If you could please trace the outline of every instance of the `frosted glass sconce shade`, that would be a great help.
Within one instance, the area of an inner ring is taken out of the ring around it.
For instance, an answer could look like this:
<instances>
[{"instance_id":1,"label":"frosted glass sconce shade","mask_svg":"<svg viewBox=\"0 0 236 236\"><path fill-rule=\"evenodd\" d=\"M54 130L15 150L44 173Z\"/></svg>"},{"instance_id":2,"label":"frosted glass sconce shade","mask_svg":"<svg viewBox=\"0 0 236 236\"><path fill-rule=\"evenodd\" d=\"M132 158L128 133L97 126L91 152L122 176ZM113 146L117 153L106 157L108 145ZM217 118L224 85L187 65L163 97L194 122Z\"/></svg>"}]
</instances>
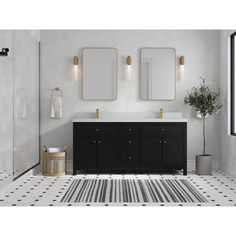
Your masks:
<instances>
[{"instance_id":1,"label":"frosted glass sconce shade","mask_svg":"<svg viewBox=\"0 0 236 236\"><path fill-rule=\"evenodd\" d=\"M179 61L179 80L183 80L185 76L184 67L185 63L185 59L184 56L180 56Z\"/></svg>"},{"instance_id":2,"label":"frosted glass sconce shade","mask_svg":"<svg viewBox=\"0 0 236 236\"><path fill-rule=\"evenodd\" d=\"M127 77L129 81L131 78L131 67L132 61L131 56L129 56L126 58L127 70Z\"/></svg>"},{"instance_id":3,"label":"frosted glass sconce shade","mask_svg":"<svg viewBox=\"0 0 236 236\"><path fill-rule=\"evenodd\" d=\"M73 57L74 72L74 81L78 81L79 74L79 70L78 72L79 69L78 67L79 65L79 58L76 56Z\"/></svg>"}]
</instances>

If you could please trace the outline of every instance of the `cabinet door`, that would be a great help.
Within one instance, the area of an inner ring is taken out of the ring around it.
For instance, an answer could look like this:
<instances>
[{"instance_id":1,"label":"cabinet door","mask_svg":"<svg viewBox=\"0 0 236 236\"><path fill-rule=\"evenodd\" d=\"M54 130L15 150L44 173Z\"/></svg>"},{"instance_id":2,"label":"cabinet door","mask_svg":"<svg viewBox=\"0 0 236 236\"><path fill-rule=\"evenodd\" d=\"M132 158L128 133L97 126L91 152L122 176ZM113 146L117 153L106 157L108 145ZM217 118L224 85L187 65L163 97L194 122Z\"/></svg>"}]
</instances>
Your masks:
<instances>
[{"instance_id":1,"label":"cabinet door","mask_svg":"<svg viewBox=\"0 0 236 236\"><path fill-rule=\"evenodd\" d=\"M183 165L183 141L182 137L170 137L166 138L163 138L163 163L164 167L168 168L169 167L178 167Z\"/></svg>"},{"instance_id":2,"label":"cabinet door","mask_svg":"<svg viewBox=\"0 0 236 236\"><path fill-rule=\"evenodd\" d=\"M156 137L147 136L142 138L142 161L143 167L146 167L150 169L160 169L162 164L162 148L161 139Z\"/></svg>"},{"instance_id":3,"label":"cabinet door","mask_svg":"<svg viewBox=\"0 0 236 236\"><path fill-rule=\"evenodd\" d=\"M78 140L77 147L76 147L78 155L76 162L77 168L80 169L95 169L96 167L97 162L96 153L97 152L96 150L97 148L96 139L90 138L81 138L79 139Z\"/></svg>"},{"instance_id":4,"label":"cabinet door","mask_svg":"<svg viewBox=\"0 0 236 236\"><path fill-rule=\"evenodd\" d=\"M108 137L107 138L103 137L104 138L99 138L97 141L97 160L98 168L103 169L112 169L116 166L117 160L117 142L116 138Z\"/></svg>"}]
</instances>

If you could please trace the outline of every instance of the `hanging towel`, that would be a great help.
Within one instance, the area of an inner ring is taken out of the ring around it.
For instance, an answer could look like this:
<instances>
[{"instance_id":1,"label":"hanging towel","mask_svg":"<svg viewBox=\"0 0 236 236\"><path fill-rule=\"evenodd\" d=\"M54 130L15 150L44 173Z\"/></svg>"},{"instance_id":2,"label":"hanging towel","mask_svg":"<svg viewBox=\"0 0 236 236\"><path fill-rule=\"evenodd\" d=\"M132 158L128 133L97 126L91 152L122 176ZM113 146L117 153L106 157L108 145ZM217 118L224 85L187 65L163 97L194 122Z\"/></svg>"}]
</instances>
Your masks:
<instances>
[{"instance_id":1,"label":"hanging towel","mask_svg":"<svg viewBox=\"0 0 236 236\"><path fill-rule=\"evenodd\" d=\"M57 91L59 90L53 90L51 96L50 113L50 118L58 118L56 119L62 118L62 94L61 90Z\"/></svg>"}]
</instances>

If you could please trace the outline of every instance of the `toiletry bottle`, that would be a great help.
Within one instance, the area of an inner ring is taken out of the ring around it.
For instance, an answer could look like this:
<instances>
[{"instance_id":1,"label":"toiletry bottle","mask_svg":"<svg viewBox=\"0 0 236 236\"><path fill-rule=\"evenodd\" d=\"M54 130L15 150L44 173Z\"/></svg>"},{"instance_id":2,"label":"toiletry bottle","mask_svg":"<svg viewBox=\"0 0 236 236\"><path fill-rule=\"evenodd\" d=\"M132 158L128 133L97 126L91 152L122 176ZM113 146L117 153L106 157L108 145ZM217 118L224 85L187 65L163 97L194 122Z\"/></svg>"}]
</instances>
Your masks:
<instances>
[{"instance_id":1,"label":"toiletry bottle","mask_svg":"<svg viewBox=\"0 0 236 236\"><path fill-rule=\"evenodd\" d=\"M163 109L161 107L160 112L160 118L163 119Z\"/></svg>"},{"instance_id":2,"label":"toiletry bottle","mask_svg":"<svg viewBox=\"0 0 236 236\"><path fill-rule=\"evenodd\" d=\"M97 108L96 111L96 119L99 119L99 108Z\"/></svg>"}]
</instances>

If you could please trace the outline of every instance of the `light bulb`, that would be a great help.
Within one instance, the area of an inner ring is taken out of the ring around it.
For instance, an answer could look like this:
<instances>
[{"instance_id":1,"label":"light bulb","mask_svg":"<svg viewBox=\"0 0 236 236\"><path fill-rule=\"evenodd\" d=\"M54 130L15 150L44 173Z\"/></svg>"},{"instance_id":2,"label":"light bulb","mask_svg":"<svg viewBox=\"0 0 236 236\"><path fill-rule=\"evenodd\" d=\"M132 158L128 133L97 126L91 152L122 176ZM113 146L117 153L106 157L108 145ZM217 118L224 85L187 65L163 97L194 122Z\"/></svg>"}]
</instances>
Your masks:
<instances>
[{"instance_id":1,"label":"light bulb","mask_svg":"<svg viewBox=\"0 0 236 236\"><path fill-rule=\"evenodd\" d=\"M185 72L184 65L180 65L179 68L179 80L184 80L185 74Z\"/></svg>"},{"instance_id":2,"label":"light bulb","mask_svg":"<svg viewBox=\"0 0 236 236\"><path fill-rule=\"evenodd\" d=\"M129 81L131 78L131 65L127 65L127 77Z\"/></svg>"},{"instance_id":3,"label":"light bulb","mask_svg":"<svg viewBox=\"0 0 236 236\"><path fill-rule=\"evenodd\" d=\"M127 70L127 75L129 81L131 78L131 67L132 61L131 56L129 56L126 58Z\"/></svg>"},{"instance_id":4,"label":"light bulb","mask_svg":"<svg viewBox=\"0 0 236 236\"><path fill-rule=\"evenodd\" d=\"M74 81L78 81L79 79L79 70L78 65L74 65L73 71L74 73L73 72L74 76Z\"/></svg>"}]
</instances>

